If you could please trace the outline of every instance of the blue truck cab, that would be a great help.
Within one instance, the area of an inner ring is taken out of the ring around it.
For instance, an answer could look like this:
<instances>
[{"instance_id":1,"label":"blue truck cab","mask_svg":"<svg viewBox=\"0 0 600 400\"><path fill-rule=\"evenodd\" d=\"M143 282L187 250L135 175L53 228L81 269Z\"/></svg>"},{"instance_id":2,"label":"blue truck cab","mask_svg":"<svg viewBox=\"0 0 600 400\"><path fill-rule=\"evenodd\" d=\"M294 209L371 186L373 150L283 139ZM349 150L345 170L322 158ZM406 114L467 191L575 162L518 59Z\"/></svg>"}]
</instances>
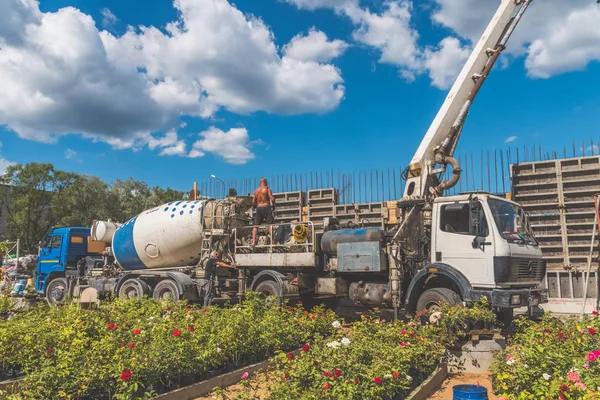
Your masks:
<instances>
[{"instance_id":1,"label":"blue truck cab","mask_svg":"<svg viewBox=\"0 0 600 400\"><path fill-rule=\"evenodd\" d=\"M88 238L90 235L90 229L81 227L54 228L46 237L40 249L36 270L35 283L36 291L41 294L47 294L48 289L56 291L55 295L60 296L66 295L68 288L68 276L78 276L77 265L78 261L89 256L98 256L98 253L92 253L88 252Z\"/></svg>"}]
</instances>

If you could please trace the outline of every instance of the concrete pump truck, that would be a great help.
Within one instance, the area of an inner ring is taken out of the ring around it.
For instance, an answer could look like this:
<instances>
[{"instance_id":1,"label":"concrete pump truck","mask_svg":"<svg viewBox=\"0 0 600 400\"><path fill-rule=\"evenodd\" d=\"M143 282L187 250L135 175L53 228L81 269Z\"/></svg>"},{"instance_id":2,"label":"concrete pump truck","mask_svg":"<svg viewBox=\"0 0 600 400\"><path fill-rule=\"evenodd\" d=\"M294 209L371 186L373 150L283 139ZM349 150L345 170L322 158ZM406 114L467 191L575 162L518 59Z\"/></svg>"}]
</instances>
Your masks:
<instances>
[{"instance_id":1,"label":"concrete pump truck","mask_svg":"<svg viewBox=\"0 0 600 400\"><path fill-rule=\"evenodd\" d=\"M52 304L65 302L68 298L144 297L199 300L203 297L204 267L211 252L217 249L223 259L240 266L237 270L222 269L214 277L220 301L239 301L248 289L282 299L301 299L306 302L342 298L369 307L404 309L410 313L438 306L443 302L468 305L485 297L495 310L509 316L516 307L532 307L547 301L545 289L540 287L546 268L539 245L532 233L526 212L515 202L483 192L475 192L446 197L443 192L456 185L461 176L461 167L453 156L466 118L474 99L532 0L503 0L459 75L406 170L406 185L403 198L398 201L398 222L389 229L342 229L335 218L328 218L320 228L308 220L260 227L258 244L251 247L252 219L251 198L243 196L231 196L221 200L174 201L146 211L122 224L97 220L92 228L59 228L50 233L40 251L35 287ZM452 168L451 179L443 180L447 166Z\"/></svg>"}]
</instances>

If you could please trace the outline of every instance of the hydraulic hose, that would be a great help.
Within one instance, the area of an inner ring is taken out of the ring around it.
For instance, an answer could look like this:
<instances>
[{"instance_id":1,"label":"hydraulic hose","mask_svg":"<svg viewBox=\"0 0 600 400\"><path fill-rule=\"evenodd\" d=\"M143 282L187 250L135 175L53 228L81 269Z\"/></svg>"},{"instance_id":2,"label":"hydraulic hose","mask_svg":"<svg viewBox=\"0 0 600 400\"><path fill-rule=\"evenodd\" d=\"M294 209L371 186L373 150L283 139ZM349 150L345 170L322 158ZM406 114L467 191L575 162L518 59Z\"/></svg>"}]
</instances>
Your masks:
<instances>
[{"instance_id":1,"label":"hydraulic hose","mask_svg":"<svg viewBox=\"0 0 600 400\"><path fill-rule=\"evenodd\" d=\"M440 164L446 165L450 164L452 167L452 176L449 180L441 182L440 184L433 189L436 195L442 195L443 191L451 188L455 186L458 182L460 178L462 170L460 165L458 161L454 158L449 156L443 156L440 152L436 156L436 162Z\"/></svg>"}]
</instances>

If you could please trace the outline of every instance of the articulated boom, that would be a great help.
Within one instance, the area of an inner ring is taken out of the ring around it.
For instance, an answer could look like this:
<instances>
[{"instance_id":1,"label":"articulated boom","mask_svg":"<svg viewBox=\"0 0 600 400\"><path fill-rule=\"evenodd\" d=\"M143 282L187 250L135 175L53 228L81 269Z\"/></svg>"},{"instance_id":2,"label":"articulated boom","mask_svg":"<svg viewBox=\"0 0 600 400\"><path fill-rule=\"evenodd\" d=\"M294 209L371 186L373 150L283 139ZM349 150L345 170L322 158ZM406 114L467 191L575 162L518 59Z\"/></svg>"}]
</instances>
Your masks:
<instances>
[{"instance_id":1,"label":"articulated boom","mask_svg":"<svg viewBox=\"0 0 600 400\"><path fill-rule=\"evenodd\" d=\"M405 188L404 197L436 197L442 194L444 190L453 187L459 181L461 171L459 163L452 157L460 136L464 122L475 97L506 44L509 38L532 0L504 0L480 39L459 75L411 161L408 170L407 183ZM445 168L449 163L452 167L453 175L451 179L440 183L437 177L439 173L445 172Z\"/></svg>"}]
</instances>

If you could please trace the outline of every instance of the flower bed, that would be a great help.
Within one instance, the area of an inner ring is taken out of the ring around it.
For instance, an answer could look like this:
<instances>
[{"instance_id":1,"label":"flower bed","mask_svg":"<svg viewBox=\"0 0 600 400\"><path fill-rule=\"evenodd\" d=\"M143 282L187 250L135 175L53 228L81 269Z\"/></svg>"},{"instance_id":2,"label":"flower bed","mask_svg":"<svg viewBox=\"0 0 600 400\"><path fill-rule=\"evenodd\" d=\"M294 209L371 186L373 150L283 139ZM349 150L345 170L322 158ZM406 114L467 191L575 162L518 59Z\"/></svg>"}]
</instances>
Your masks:
<instances>
[{"instance_id":1,"label":"flower bed","mask_svg":"<svg viewBox=\"0 0 600 400\"><path fill-rule=\"evenodd\" d=\"M456 342L458 330L454 322L442 317L437 325L419 325L419 319L409 322L387 322L383 320L364 317L361 321L344 328L338 321L332 323L337 332L327 338L322 338L304 346L299 356L281 353L277 356L275 365L266 372L250 380L244 380L245 390L237 396L222 390L218 393L222 398L249 399L263 398L271 400L348 399L403 399L436 369L447 348ZM445 307L445 312L462 315L461 324L483 316L487 321L493 315L489 310L485 311L479 307L459 310Z\"/></svg>"},{"instance_id":2,"label":"flower bed","mask_svg":"<svg viewBox=\"0 0 600 400\"><path fill-rule=\"evenodd\" d=\"M495 392L507 399L600 399L600 319L597 312L583 318L573 317L561 320L547 314L539 324L523 319L518 321L518 332L510 348L498 354L497 359L492 368L491 375Z\"/></svg>"},{"instance_id":3,"label":"flower bed","mask_svg":"<svg viewBox=\"0 0 600 400\"><path fill-rule=\"evenodd\" d=\"M157 393L163 392L269 357L278 350L288 351L317 338L333 333L334 312L316 308L307 313L299 307L281 308L250 295L241 307L201 309L181 303L156 302L152 300L116 300L93 311L84 310L75 305L51 309L44 305L0 323L0 354L4 370L19 369L25 376L17 394L9 395L15 399L34 399L67 398L75 399L148 398Z\"/></svg>"}]
</instances>

